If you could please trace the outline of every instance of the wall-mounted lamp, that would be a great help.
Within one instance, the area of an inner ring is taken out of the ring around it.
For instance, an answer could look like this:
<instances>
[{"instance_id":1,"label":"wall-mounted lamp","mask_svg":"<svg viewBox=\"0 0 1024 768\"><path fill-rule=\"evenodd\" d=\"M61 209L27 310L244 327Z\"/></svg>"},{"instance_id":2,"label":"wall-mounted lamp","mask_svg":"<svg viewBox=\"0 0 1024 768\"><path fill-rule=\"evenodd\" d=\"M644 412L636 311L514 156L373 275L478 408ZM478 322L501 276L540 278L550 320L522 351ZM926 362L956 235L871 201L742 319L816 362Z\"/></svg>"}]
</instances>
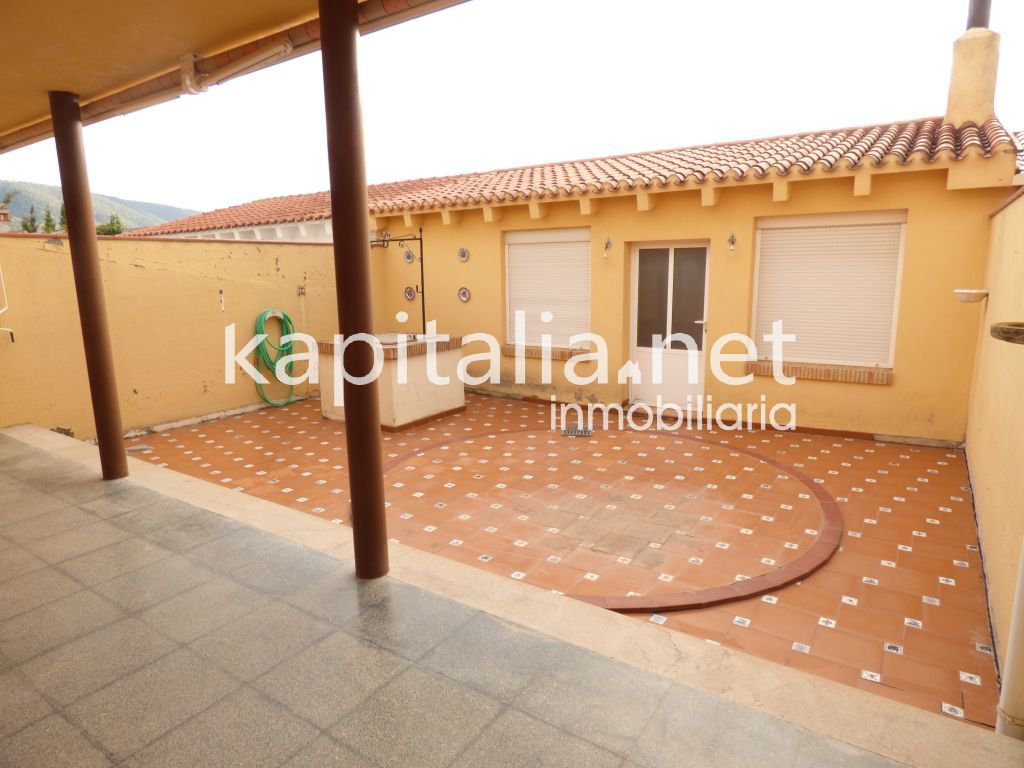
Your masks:
<instances>
[{"instance_id":1,"label":"wall-mounted lamp","mask_svg":"<svg viewBox=\"0 0 1024 768\"><path fill-rule=\"evenodd\" d=\"M604 244L604 257L606 260L610 251L613 246L613 242L611 238L607 238Z\"/></svg>"},{"instance_id":2,"label":"wall-mounted lamp","mask_svg":"<svg viewBox=\"0 0 1024 768\"><path fill-rule=\"evenodd\" d=\"M727 241L730 247L730 253L734 253L735 247L737 240L735 233L731 233Z\"/></svg>"}]
</instances>

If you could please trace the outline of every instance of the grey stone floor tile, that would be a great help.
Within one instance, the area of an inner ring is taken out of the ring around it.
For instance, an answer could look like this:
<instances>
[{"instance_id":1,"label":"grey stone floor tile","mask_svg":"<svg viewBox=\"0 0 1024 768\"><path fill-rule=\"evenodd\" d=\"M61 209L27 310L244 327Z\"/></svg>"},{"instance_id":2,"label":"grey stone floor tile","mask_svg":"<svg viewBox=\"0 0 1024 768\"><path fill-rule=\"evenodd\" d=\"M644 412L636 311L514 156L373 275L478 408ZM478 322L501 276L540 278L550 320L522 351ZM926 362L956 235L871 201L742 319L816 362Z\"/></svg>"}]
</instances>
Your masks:
<instances>
[{"instance_id":1,"label":"grey stone floor tile","mask_svg":"<svg viewBox=\"0 0 1024 768\"><path fill-rule=\"evenodd\" d=\"M347 747L325 736L321 736L301 750L298 754L284 764L284 768L376 768L371 762Z\"/></svg>"},{"instance_id":2,"label":"grey stone floor tile","mask_svg":"<svg viewBox=\"0 0 1024 768\"><path fill-rule=\"evenodd\" d=\"M69 474L53 482L37 483L37 487L45 489L55 497L77 505L116 494L116 486L109 482L103 481L98 470L87 469L83 471L74 470Z\"/></svg>"},{"instance_id":3,"label":"grey stone floor tile","mask_svg":"<svg viewBox=\"0 0 1024 768\"><path fill-rule=\"evenodd\" d=\"M207 567L222 573L227 574L240 568L263 560L275 553L280 552L286 548L287 542L271 534L248 528L244 528L208 543L199 546L189 552L188 556Z\"/></svg>"},{"instance_id":4,"label":"grey stone floor tile","mask_svg":"<svg viewBox=\"0 0 1024 768\"><path fill-rule=\"evenodd\" d=\"M177 594L210 580L216 574L179 555L175 555L157 561L149 565L111 580L96 585L93 589L130 611L141 611Z\"/></svg>"},{"instance_id":5,"label":"grey stone floor tile","mask_svg":"<svg viewBox=\"0 0 1024 768\"><path fill-rule=\"evenodd\" d=\"M690 755L697 765L716 765L712 751L715 732L729 728L728 724L720 721L717 715L719 699L703 692L681 686L673 685L652 716L630 753L631 761L648 768L658 768L677 765L681 754Z\"/></svg>"},{"instance_id":6,"label":"grey stone floor tile","mask_svg":"<svg viewBox=\"0 0 1024 768\"><path fill-rule=\"evenodd\" d=\"M241 525L225 517L209 512L201 512L146 534L148 538L161 546L176 552L184 552L240 529ZM160 506L159 504L139 511L144 512Z\"/></svg>"},{"instance_id":7,"label":"grey stone floor tile","mask_svg":"<svg viewBox=\"0 0 1024 768\"><path fill-rule=\"evenodd\" d=\"M10 659L19 663L120 619L124 614L116 605L87 590L83 590L11 618L0 623L0 650Z\"/></svg>"},{"instance_id":8,"label":"grey stone floor tile","mask_svg":"<svg viewBox=\"0 0 1024 768\"><path fill-rule=\"evenodd\" d=\"M136 485L127 485L117 489L115 495L108 495L79 505L101 518L106 519L124 514L164 500L166 497L152 490Z\"/></svg>"},{"instance_id":9,"label":"grey stone floor tile","mask_svg":"<svg viewBox=\"0 0 1024 768\"><path fill-rule=\"evenodd\" d=\"M514 709L506 709L483 732L452 764L452 768L477 768L484 765L490 768L616 768L623 762L621 757L561 731Z\"/></svg>"},{"instance_id":10,"label":"grey stone floor tile","mask_svg":"<svg viewBox=\"0 0 1024 768\"><path fill-rule=\"evenodd\" d=\"M119 760L133 754L191 717L208 708L238 687L238 683L185 648L174 652L86 697L69 706L65 712L78 723L87 734Z\"/></svg>"},{"instance_id":11,"label":"grey stone floor tile","mask_svg":"<svg viewBox=\"0 0 1024 768\"><path fill-rule=\"evenodd\" d=\"M848 744L817 734L803 731L793 768L820 768L824 766L831 768L897 768L902 765L875 754L858 749Z\"/></svg>"},{"instance_id":12,"label":"grey stone floor tile","mask_svg":"<svg viewBox=\"0 0 1024 768\"><path fill-rule=\"evenodd\" d=\"M540 756L536 764L537 768L620 768L625 764L624 760L617 755L582 740L566 734L564 740L557 745L551 752Z\"/></svg>"},{"instance_id":13,"label":"grey stone floor tile","mask_svg":"<svg viewBox=\"0 0 1024 768\"><path fill-rule=\"evenodd\" d=\"M259 559L232 572L231 576L238 581L263 592L277 596L289 594L326 576L339 568L339 563L336 559L290 542L282 542L282 546L270 556Z\"/></svg>"},{"instance_id":14,"label":"grey stone floor tile","mask_svg":"<svg viewBox=\"0 0 1024 768\"><path fill-rule=\"evenodd\" d=\"M16 481L11 481L0 484L0 526L4 526L34 517L67 508L71 505L61 499L54 498L26 484Z\"/></svg>"},{"instance_id":15,"label":"grey stone floor tile","mask_svg":"<svg viewBox=\"0 0 1024 768\"><path fill-rule=\"evenodd\" d=\"M731 768L768 768L772 766L788 768L793 765L803 731L782 720L721 700L716 713L719 726L712 741L712 748L715 755Z\"/></svg>"},{"instance_id":16,"label":"grey stone floor tile","mask_svg":"<svg viewBox=\"0 0 1024 768\"><path fill-rule=\"evenodd\" d=\"M230 622L248 614L268 602L268 597L224 577L217 577L212 580L160 603L140 614L140 618L167 636L179 642L189 643Z\"/></svg>"},{"instance_id":17,"label":"grey stone floor tile","mask_svg":"<svg viewBox=\"0 0 1024 768\"><path fill-rule=\"evenodd\" d=\"M296 654L330 632L331 627L284 603L274 602L226 625L194 642L191 646L196 652L236 677L249 681L263 674L284 660Z\"/></svg>"},{"instance_id":18,"label":"grey stone floor tile","mask_svg":"<svg viewBox=\"0 0 1024 768\"><path fill-rule=\"evenodd\" d=\"M73 593L81 589L80 585L57 570L51 567L33 571L0 584L0 621Z\"/></svg>"},{"instance_id":19,"label":"grey stone floor tile","mask_svg":"<svg viewBox=\"0 0 1024 768\"><path fill-rule=\"evenodd\" d=\"M502 701L510 701L523 690L538 674L543 674L547 667L545 661L554 645L552 641L481 613L444 640L420 662L422 666L432 669Z\"/></svg>"},{"instance_id":20,"label":"grey stone floor tile","mask_svg":"<svg viewBox=\"0 0 1024 768\"><path fill-rule=\"evenodd\" d=\"M646 768L675 768L681 754L691 755L697 764L727 768L790 768L794 763L803 731L786 722L695 690L673 685L636 744L630 758Z\"/></svg>"},{"instance_id":21,"label":"grey stone floor tile","mask_svg":"<svg viewBox=\"0 0 1024 768\"><path fill-rule=\"evenodd\" d=\"M82 465L50 455L44 451L38 451L4 463L4 470L17 479L47 493L51 493L65 486L91 482L96 479L96 484L100 485L99 474Z\"/></svg>"},{"instance_id":22,"label":"grey stone floor tile","mask_svg":"<svg viewBox=\"0 0 1024 768\"><path fill-rule=\"evenodd\" d=\"M36 570L46 567L47 563L21 547L9 543L6 548L0 547L3 553L0 557L0 583Z\"/></svg>"},{"instance_id":23,"label":"grey stone floor tile","mask_svg":"<svg viewBox=\"0 0 1024 768\"><path fill-rule=\"evenodd\" d=\"M99 768L112 765L103 753L90 743L86 736L60 715L53 714L0 742L0 768Z\"/></svg>"},{"instance_id":24,"label":"grey stone floor tile","mask_svg":"<svg viewBox=\"0 0 1024 768\"><path fill-rule=\"evenodd\" d=\"M7 736L21 729L30 723L46 716L52 712L52 708L34 689L28 679L17 670L10 670L0 675L0 737Z\"/></svg>"},{"instance_id":25,"label":"grey stone floor tile","mask_svg":"<svg viewBox=\"0 0 1024 768\"><path fill-rule=\"evenodd\" d=\"M74 558L62 561L58 566L60 570L82 583L90 586L104 582L133 571L170 556L171 552L143 538L129 538Z\"/></svg>"},{"instance_id":26,"label":"grey stone floor tile","mask_svg":"<svg viewBox=\"0 0 1024 768\"><path fill-rule=\"evenodd\" d=\"M173 524L182 522L191 517L201 514L203 510L178 500L165 498L162 500L107 519L114 524L133 534L142 535L153 532Z\"/></svg>"},{"instance_id":27,"label":"grey stone floor tile","mask_svg":"<svg viewBox=\"0 0 1024 768\"><path fill-rule=\"evenodd\" d=\"M348 631L412 660L419 659L474 617L478 612L465 606L392 581L386 581L373 594L372 603L362 605L360 611L342 626Z\"/></svg>"},{"instance_id":28,"label":"grey stone floor tile","mask_svg":"<svg viewBox=\"0 0 1024 768\"><path fill-rule=\"evenodd\" d=\"M342 626L359 613L363 605L370 605L378 601L379 596L387 591L386 580L370 582L359 582L355 577L354 568L349 564L344 564L328 575L284 597L285 601L323 620L338 626Z\"/></svg>"},{"instance_id":29,"label":"grey stone floor tile","mask_svg":"<svg viewBox=\"0 0 1024 768\"><path fill-rule=\"evenodd\" d=\"M73 530L27 543L24 548L51 563L60 562L99 549L127 538L131 534L102 520L96 521Z\"/></svg>"},{"instance_id":30,"label":"grey stone floor tile","mask_svg":"<svg viewBox=\"0 0 1024 768\"><path fill-rule=\"evenodd\" d=\"M492 699L429 671L410 668L373 695L335 726L330 734L363 755L372 755L375 761L384 768L432 768L448 765L499 713L501 705Z\"/></svg>"},{"instance_id":31,"label":"grey stone floor tile","mask_svg":"<svg viewBox=\"0 0 1024 768\"><path fill-rule=\"evenodd\" d=\"M321 728L327 728L338 722L344 714L403 670L409 662L391 653L338 630L299 654L287 660L253 684L255 688Z\"/></svg>"},{"instance_id":32,"label":"grey stone floor tile","mask_svg":"<svg viewBox=\"0 0 1024 768\"><path fill-rule=\"evenodd\" d=\"M276 766L320 735L316 729L249 689L243 688L147 747L131 760L130 765L148 768L192 768L196 766L230 766L237 768Z\"/></svg>"},{"instance_id":33,"label":"grey stone floor tile","mask_svg":"<svg viewBox=\"0 0 1024 768\"><path fill-rule=\"evenodd\" d=\"M136 619L128 618L105 627L53 650L24 664L20 669L38 689L62 707L165 655L177 647L175 643Z\"/></svg>"},{"instance_id":34,"label":"grey stone floor tile","mask_svg":"<svg viewBox=\"0 0 1024 768\"><path fill-rule=\"evenodd\" d=\"M641 733L670 685L665 680L580 649L559 645L554 648L547 662L551 665L545 674L537 677L514 702L515 706L555 726L616 753L623 754Z\"/></svg>"},{"instance_id":35,"label":"grey stone floor tile","mask_svg":"<svg viewBox=\"0 0 1024 768\"><path fill-rule=\"evenodd\" d=\"M6 525L0 530L0 534L14 543L23 544L75 529L98 521L97 517L88 512L77 507L67 507L59 510L38 515Z\"/></svg>"}]
</instances>

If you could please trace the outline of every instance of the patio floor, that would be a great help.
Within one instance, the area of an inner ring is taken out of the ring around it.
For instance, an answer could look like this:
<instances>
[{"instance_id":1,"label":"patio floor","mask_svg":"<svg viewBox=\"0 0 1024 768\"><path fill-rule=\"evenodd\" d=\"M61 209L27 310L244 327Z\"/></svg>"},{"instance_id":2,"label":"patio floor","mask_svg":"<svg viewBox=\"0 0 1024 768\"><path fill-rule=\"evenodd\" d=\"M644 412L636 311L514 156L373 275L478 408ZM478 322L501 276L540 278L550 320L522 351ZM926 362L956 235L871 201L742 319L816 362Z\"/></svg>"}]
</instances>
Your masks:
<instances>
[{"instance_id":1,"label":"patio floor","mask_svg":"<svg viewBox=\"0 0 1024 768\"><path fill-rule=\"evenodd\" d=\"M452 601L390 579L358 584L349 564L124 480L103 484L95 470L0 435L0 766L302 766L364 768L430 768L436 766L646 768L678 767L681 754L700 766L881 767L897 764L779 720L559 641L538 635Z\"/></svg>"},{"instance_id":2,"label":"patio floor","mask_svg":"<svg viewBox=\"0 0 1024 768\"><path fill-rule=\"evenodd\" d=\"M716 595L796 574L829 535L839 539L840 549L821 569L790 586L708 608L650 613L639 616L765 658L986 727L994 725L997 680L969 482L963 452L805 433L596 431L593 437L569 438L552 431L546 405L471 395L465 412L384 438L390 533L397 541L524 582L587 599L665 599L681 595ZM135 438L137 457L340 523L347 522L344 424L322 420L318 402L308 401Z\"/></svg>"}]
</instances>

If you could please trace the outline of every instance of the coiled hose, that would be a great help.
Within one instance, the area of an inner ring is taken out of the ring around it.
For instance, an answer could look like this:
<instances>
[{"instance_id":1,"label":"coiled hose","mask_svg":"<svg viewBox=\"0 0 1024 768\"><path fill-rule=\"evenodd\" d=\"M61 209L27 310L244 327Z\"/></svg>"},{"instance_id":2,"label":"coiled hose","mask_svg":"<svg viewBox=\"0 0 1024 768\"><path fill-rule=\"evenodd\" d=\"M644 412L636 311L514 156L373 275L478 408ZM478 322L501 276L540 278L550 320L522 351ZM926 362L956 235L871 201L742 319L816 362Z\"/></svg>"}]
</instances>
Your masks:
<instances>
[{"instance_id":1,"label":"coiled hose","mask_svg":"<svg viewBox=\"0 0 1024 768\"><path fill-rule=\"evenodd\" d=\"M282 342L280 346L273 343L265 332L267 321L272 318L278 319L281 326L281 339L283 340L295 332L293 321L285 311L273 309L266 309L257 316L254 333L267 336L255 349L255 366L258 371L262 365L269 371L268 379L277 379L276 370L278 361L287 356L292 354L293 344L291 340ZM274 400L266 394L261 383L257 381L256 386L261 399L272 407L281 407L293 403L294 385L289 385L288 395L282 400ZM289 360L284 369L288 375L292 375L293 363Z\"/></svg>"}]
</instances>

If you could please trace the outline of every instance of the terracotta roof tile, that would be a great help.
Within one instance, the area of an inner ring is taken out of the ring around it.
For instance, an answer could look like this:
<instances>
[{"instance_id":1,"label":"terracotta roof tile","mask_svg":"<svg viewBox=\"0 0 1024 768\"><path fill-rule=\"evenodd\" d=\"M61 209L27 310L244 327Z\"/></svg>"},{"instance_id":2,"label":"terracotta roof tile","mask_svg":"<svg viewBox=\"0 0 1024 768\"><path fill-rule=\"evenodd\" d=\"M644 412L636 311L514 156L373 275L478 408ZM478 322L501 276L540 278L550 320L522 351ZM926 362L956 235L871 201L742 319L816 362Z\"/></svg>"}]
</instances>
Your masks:
<instances>
[{"instance_id":1,"label":"terracotta roof tile","mask_svg":"<svg viewBox=\"0 0 1024 768\"><path fill-rule=\"evenodd\" d=\"M919 120L700 146L373 185L369 187L369 213L378 215L483 205L535 199L547 199L637 189L660 189L735 180L762 179L771 173L782 176L855 169L867 165L927 163L971 156L990 157L997 146L1014 143L1014 137L994 118L981 125L966 123L958 127L943 123L939 117ZM129 236L153 236L324 219L331 217L329 192L264 199L130 232ZM1020 150L1024 134L1017 134L1017 146Z\"/></svg>"}]
</instances>

